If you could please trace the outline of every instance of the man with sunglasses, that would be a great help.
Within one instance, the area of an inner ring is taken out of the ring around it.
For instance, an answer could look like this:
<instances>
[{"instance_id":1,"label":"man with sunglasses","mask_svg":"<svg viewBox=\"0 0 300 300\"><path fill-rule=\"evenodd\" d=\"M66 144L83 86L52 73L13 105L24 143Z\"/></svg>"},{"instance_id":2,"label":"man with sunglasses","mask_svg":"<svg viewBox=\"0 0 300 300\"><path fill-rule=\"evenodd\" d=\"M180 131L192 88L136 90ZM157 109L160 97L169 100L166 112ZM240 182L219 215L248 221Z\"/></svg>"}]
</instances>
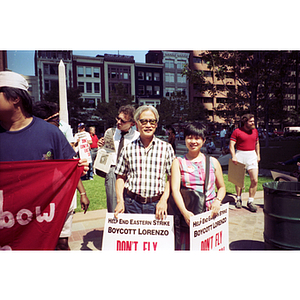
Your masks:
<instances>
[{"instance_id":1,"label":"man with sunglasses","mask_svg":"<svg viewBox=\"0 0 300 300\"><path fill-rule=\"evenodd\" d=\"M171 166L175 156L172 146L168 143L156 138L154 134L156 130L159 117L157 110L152 106L143 105L137 109L134 118L137 127L140 134L140 137L123 148L115 172L117 176L116 184L117 204L115 211L115 218L120 213L136 213L155 214L157 219L164 219L167 215L167 202L170 192L170 187L169 180L171 173Z\"/></svg>"},{"instance_id":2,"label":"man with sunglasses","mask_svg":"<svg viewBox=\"0 0 300 300\"><path fill-rule=\"evenodd\" d=\"M110 169L105 178L105 185L107 201L107 208L108 212L113 212L117 204L116 192L115 188L116 180L115 169L118 159L119 147L121 151L122 144L120 148L120 141L123 140L123 144L124 146L138 138L139 134L133 127L135 125L134 120L134 116L135 108L131 105L120 106L116 120L116 128L111 128L106 131L105 134L109 131L115 132L113 134L114 145L116 150L115 156L114 154L112 162ZM100 138L98 142L98 146L100 147L104 146L105 142L104 138Z\"/></svg>"}]
</instances>

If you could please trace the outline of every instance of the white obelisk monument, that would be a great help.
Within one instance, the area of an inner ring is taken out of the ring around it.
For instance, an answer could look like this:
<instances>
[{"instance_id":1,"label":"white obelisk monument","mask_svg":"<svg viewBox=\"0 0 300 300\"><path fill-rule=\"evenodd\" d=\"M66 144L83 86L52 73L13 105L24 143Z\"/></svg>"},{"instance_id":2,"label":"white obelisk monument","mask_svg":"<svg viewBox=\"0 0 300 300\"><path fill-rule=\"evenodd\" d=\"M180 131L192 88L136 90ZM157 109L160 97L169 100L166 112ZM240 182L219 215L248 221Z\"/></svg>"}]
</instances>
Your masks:
<instances>
[{"instance_id":1,"label":"white obelisk monument","mask_svg":"<svg viewBox=\"0 0 300 300\"><path fill-rule=\"evenodd\" d=\"M66 81L65 66L62 60L60 60L58 71L59 79L59 114L60 120L64 121L65 123L69 124L68 112L67 103L67 96Z\"/></svg>"}]
</instances>

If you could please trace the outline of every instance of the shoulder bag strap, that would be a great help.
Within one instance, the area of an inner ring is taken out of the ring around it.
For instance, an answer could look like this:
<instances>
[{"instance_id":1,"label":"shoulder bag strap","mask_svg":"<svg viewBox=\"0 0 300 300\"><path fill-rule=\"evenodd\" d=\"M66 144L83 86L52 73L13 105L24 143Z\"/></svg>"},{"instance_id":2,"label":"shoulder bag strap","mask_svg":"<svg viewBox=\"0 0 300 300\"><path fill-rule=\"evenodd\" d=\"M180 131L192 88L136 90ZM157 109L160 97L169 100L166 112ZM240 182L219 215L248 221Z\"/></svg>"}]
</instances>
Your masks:
<instances>
[{"instance_id":1,"label":"shoulder bag strap","mask_svg":"<svg viewBox=\"0 0 300 300\"><path fill-rule=\"evenodd\" d=\"M210 156L208 155L206 155L205 171L205 180L204 187L205 203L206 201L206 193L209 180L209 176L210 162Z\"/></svg>"}]
</instances>

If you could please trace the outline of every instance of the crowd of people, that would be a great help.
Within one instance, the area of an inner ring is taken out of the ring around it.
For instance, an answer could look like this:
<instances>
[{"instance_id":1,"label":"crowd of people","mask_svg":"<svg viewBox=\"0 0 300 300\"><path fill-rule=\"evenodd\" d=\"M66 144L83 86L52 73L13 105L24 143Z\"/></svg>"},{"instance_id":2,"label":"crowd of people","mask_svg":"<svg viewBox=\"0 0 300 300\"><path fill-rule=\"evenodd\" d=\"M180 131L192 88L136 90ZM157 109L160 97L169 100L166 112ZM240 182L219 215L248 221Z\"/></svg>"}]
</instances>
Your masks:
<instances>
[{"instance_id":1,"label":"crowd of people","mask_svg":"<svg viewBox=\"0 0 300 300\"><path fill-rule=\"evenodd\" d=\"M98 139L93 125L87 133L84 123L78 123L78 132L73 136L70 126L59 119L58 105L48 108L44 102L33 106L32 100L28 93L28 82L20 75L14 72L2 71L0 75L0 145L5 144L7 149L15 149L9 152L0 149L0 161L41 160L51 147L51 159L69 159L80 156L79 148L83 140L88 144L91 160L79 159L79 166L84 166L83 176L78 183L78 187L82 209L86 212L89 205L89 199L82 183L83 179L93 180L94 173L93 166L98 150L105 146L105 135L112 134L115 152L109 170L105 177L105 186L108 212L114 213L116 219L120 213L130 213L155 214L157 219L164 219L168 213L168 201L172 196L186 224L189 225L193 212L187 210L180 187L205 194L206 204L202 211L211 211L212 216L217 215L226 193L221 164L213 156L208 159L208 176L206 176L206 156L201 152L201 148L206 142L207 154L211 153L216 147L208 137L205 125L195 122L188 124L184 130L184 139L188 152L182 157L176 155L175 131L173 127L168 128L169 137L168 142L163 141L155 136L155 132L158 126L159 114L155 107L146 105L141 106L136 109L131 105L121 106L116 117L116 126L107 130L103 138ZM229 147L233 163L241 162L245 164L251 180L251 185L249 191L248 207L251 212L256 212L256 207L253 202L258 180L258 164L260 159L258 134L254 124L254 115L247 114L241 118L242 125L231 134ZM68 250L68 239L70 235L71 221L74 209L71 205L66 221L67 233L62 232L56 249ZM189 230L181 230L180 249L189 250ZM236 186L237 196L236 207L241 209L241 188ZM225 139L226 131L224 127L220 134L221 140L221 148L225 150L226 144ZM205 177L207 177L208 185L204 192Z\"/></svg>"}]
</instances>

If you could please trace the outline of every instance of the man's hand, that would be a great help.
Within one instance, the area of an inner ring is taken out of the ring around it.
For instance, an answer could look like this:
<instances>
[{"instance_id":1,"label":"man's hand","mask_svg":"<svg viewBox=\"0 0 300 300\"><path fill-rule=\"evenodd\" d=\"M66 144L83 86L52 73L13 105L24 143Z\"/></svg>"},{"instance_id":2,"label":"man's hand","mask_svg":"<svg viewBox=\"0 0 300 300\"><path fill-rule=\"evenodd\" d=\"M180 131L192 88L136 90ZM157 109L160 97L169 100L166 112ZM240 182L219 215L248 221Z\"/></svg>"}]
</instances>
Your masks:
<instances>
[{"instance_id":1,"label":"man's hand","mask_svg":"<svg viewBox=\"0 0 300 300\"><path fill-rule=\"evenodd\" d=\"M156 208L156 219L161 220L165 219L167 216L167 201L160 199L161 200L157 203Z\"/></svg>"},{"instance_id":2,"label":"man's hand","mask_svg":"<svg viewBox=\"0 0 300 300\"><path fill-rule=\"evenodd\" d=\"M117 203L115 210L114 217L117 219L118 214L120 213L124 213L125 210L124 201L121 201Z\"/></svg>"},{"instance_id":3,"label":"man's hand","mask_svg":"<svg viewBox=\"0 0 300 300\"><path fill-rule=\"evenodd\" d=\"M86 194L82 194L81 196L80 194L80 198L81 208L84 212L84 215L88 209L90 202Z\"/></svg>"},{"instance_id":4,"label":"man's hand","mask_svg":"<svg viewBox=\"0 0 300 300\"><path fill-rule=\"evenodd\" d=\"M236 166L238 162L238 161L236 157L237 156L232 156L232 161Z\"/></svg>"},{"instance_id":5,"label":"man's hand","mask_svg":"<svg viewBox=\"0 0 300 300\"><path fill-rule=\"evenodd\" d=\"M84 170L83 171L82 176L87 174L87 173L89 169L89 162L88 164L87 159L80 159L78 163L78 167L84 166Z\"/></svg>"},{"instance_id":6,"label":"man's hand","mask_svg":"<svg viewBox=\"0 0 300 300\"><path fill-rule=\"evenodd\" d=\"M103 137L99 139L97 143L98 148L99 147L103 147L105 143L105 139Z\"/></svg>"}]
</instances>

